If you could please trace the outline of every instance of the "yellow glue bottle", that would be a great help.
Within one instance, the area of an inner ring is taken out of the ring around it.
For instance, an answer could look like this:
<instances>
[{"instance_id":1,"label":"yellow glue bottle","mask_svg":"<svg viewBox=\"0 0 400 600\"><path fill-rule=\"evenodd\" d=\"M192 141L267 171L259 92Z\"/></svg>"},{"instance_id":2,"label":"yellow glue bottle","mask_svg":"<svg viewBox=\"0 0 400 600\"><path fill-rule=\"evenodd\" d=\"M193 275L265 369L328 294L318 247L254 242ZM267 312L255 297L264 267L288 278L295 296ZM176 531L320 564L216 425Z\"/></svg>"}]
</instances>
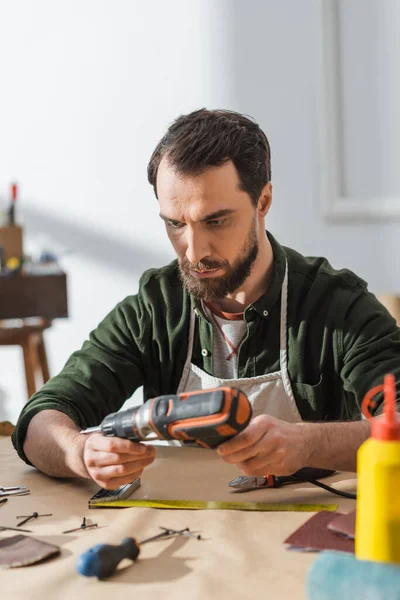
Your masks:
<instances>
[{"instance_id":1,"label":"yellow glue bottle","mask_svg":"<svg viewBox=\"0 0 400 600\"><path fill-rule=\"evenodd\" d=\"M365 397L363 403L363 412L365 416L370 417L368 409L369 405L374 402L371 397L383 389L384 397L383 417L371 419L371 437L363 443L359 449L357 457L357 475L358 479L357 492L356 528L355 550L357 559L395 563L400 564L400 415L396 410L396 389L394 376L389 374L385 376L383 385L375 387Z\"/></svg>"}]
</instances>

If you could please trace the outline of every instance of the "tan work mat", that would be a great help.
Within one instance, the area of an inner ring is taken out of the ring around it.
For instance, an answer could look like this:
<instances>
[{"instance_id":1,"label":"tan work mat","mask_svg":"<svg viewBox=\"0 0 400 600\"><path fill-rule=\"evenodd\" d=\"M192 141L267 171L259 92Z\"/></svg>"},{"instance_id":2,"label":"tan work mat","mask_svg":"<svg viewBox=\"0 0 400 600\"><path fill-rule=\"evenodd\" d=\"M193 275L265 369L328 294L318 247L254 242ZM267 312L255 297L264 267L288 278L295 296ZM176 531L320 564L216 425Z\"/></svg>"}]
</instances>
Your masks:
<instances>
[{"instance_id":1,"label":"tan work mat","mask_svg":"<svg viewBox=\"0 0 400 600\"><path fill-rule=\"evenodd\" d=\"M216 600L222 598L238 600L258 597L304 599L304 584L306 572L316 555L288 552L283 541L309 518L309 513L287 512L266 512L165 510L142 508L88 510L88 499L98 488L93 482L50 478L23 464L13 449L9 438L1 438L0 443L0 481L2 485L24 485L32 491L30 495L11 498L0 509L0 524L16 526L16 516L36 512L53 514L28 522L34 537L61 548L61 555L44 563L18 569L7 569L0 571L2 596L15 600L41 600L45 599L70 600L83 599L103 600L133 596L145 600ZM238 474L236 468L225 464L215 452L199 449L157 447L157 460L144 474L140 495L162 495L168 498L208 499L223 500L232 496L227 483ZM176 529L189 528L200 533L204 539L200 541L188 538L154 542L144 545L136 563L105 582L84 578L75 571L79 554L96 544L107 543L118 544L125 536L134 536L140 541L158 532L160 526ZM240 496L252 501L256 497L274 502L279 498L284 502L338 502L341 513L354 509L354 501L337 498L308 484L300 484L281 489L249 492ZM346 491L354 491L354 476L345 474L327 479ZM67 534L61 533L80 524L84 515L98 523L98 528ZM2 539L16 534L10 531L0 533Z\"/></svg>"},{"instance_id":2,"label":"tan work mat","mask_svg":"<svg viewBox=\"0 0 400 600\"><path fill-rule=\"evenodd\" d=\"M143 484L130 496L134 500L151 500L204 501L222 503L232 502L236 503L255 502L277 504L319 504L324 503L337 504L338 497L311 484L303 483L290 484L276 489L267 488L241 492L229 487L229 481L242 474L236 466L225 463L215 451L198 448L163 446L157 446L157 460L145 470L141 478ZM343 475L337 475L323 481L333 483L341 489L348 489L348 475L344 475L347 481L341 482Z\"/></svg>"}]
</instances>

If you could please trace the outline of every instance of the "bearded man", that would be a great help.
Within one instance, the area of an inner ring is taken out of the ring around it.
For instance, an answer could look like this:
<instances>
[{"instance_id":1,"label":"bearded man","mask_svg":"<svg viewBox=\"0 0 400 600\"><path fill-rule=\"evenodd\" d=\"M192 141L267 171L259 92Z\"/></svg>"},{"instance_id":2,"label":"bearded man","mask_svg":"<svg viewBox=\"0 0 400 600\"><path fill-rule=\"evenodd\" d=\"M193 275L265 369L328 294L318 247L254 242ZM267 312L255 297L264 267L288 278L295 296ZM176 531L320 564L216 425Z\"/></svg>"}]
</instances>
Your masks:
<instances>
[{"instance_id":1,"label":"bearded man","mask_svg":"<svg viewBox=\"0 0 400 600\"><path fill-rule=\"evenodd\" d=\"M252 119L231 111L202 109L176 119L157 146L148 164L148 177L159 203L160 215L178 259L167 266L145 272L141 278L138 293L120 302L90 335L83 347L72 355L63 370L34 395L22 411L12 439L21 458L51 476L93 478L101 487L112 489L134 480L156 458L154 446L100 435L80 436L80 429L99 424L108 413L116 412L138 387L143 386L145 400L155 396L226 386L237 386L246 393L253 407L253 419L244 431L218 448L222 460L236 464L245 475L288 475L305 466L355 471L357 447L370 435L370 423L362 419L360 406L366 391L381 383L387 372L400 376L400 331L392 317L367 288L366 283L349 270L334 270L325 258L308 258L278 243L264 225L272 200L270 146L264 133ZM378 416L383 407L380 397L374 410Z\"/></svg>"}]
</instances>

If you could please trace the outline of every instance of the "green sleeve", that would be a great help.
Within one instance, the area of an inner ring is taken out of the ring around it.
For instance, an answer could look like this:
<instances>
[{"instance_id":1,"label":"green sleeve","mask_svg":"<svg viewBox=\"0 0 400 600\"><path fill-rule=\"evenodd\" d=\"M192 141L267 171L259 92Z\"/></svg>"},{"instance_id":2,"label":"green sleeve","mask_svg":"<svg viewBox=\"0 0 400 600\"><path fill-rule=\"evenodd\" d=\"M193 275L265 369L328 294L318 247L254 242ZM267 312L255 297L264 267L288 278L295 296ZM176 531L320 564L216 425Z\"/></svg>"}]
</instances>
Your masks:
<instances>
[{"instance_id":1,"label":"green sleeve","mask_svg":"<svg viewBox=\"0 0 400 600\"><path fill-rule=\"evenodd\" d=\"M90 335L81 348L71 356L60 373L48 381L30 400L23 408L12 436L13 443L19 455L25 462L29 462L23 451L23 445L29 423L33 416L42 410L53 409L65 413L81 428L98 425L107 414L117 411L139 386L143 383L146 368L144 350L148 336L149 320L145 314L144 305L139 296L130 296L114 308Z\"/></svg>"},{"instance_id":2,"label":"green sleeve","mask_svg":"<svg viewBox=\"0 0 400 600\"><path fill-rule=\"evenodd\" d=\"M395 320L373 294L364 289L352 293L347 308L344 313L343 336L343 366L341 374L345 390L354 394L357 403L360 407L365 394L374 387L383 383L384 374L393 373L396 379L398 406L400 402L400 330L397 326ZM381 414L383 406L383 394L381 393L374 397L378 404L373 414Z\"/></svg>"}]
</instances>

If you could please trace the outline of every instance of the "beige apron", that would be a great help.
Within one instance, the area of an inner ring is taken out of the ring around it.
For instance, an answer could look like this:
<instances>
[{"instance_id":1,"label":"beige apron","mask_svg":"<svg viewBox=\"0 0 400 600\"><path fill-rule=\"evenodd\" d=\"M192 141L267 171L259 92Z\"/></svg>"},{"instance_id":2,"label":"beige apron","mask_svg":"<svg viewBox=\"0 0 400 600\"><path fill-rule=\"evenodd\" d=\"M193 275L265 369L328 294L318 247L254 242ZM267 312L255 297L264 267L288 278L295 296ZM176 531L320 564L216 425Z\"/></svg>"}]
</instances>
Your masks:
<instances>
[{"instance_id":1,"label":"beige apron","mask_svg":"<svg viewBox=\"0 0 400 600\"><path fill-rule=\"evenodd\" d=\"M292 390L287 368L287 314L288 292L288 267L286 261L285 274L282 286L281 299L280 346L280 370L274 373L270 373L249 378L231 379L218 378L210 375L192 363L192 356L196 315L192 310L189 332L188 352L182 375L177 392L180 393L224 386L240 388L247 396L253 408L253 416L268 414L284 421L294 423L303 421L296 405Z\"/></svg>"}]
</instances>

